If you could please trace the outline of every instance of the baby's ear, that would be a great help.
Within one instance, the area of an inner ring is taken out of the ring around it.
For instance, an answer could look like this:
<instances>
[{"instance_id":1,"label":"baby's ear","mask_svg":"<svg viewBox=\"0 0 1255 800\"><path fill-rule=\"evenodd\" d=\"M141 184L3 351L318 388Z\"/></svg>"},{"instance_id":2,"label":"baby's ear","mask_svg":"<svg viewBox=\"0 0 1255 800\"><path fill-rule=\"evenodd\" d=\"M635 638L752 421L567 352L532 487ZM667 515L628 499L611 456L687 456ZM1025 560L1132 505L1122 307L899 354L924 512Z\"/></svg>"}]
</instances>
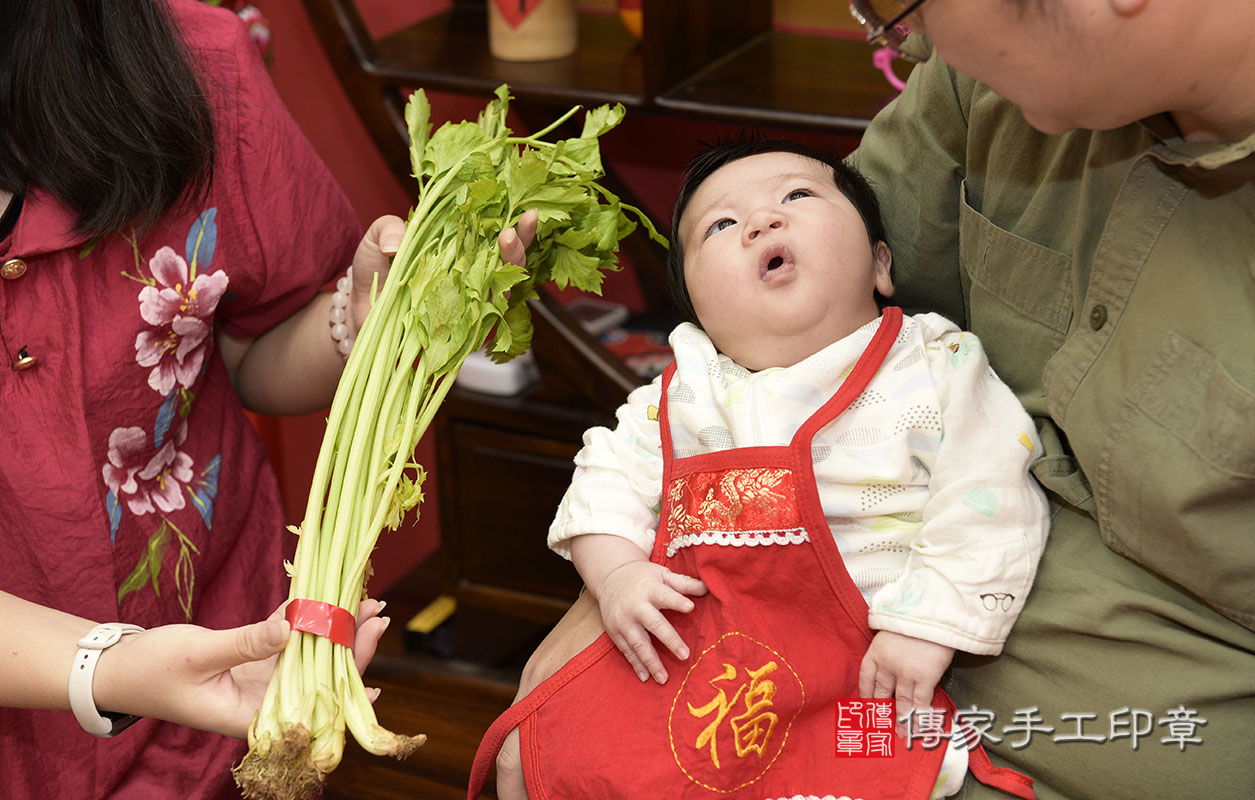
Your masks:
<instances>
[{"instance_id":1,"label":"baby's ear","mask_svg":"<svg viewBox=\"0 0 1255 800\"><path fill-rule=\"evenodd\" d=\"M875 277L875 288L882 296L887 298L893 296L894 288L892 277L892 254L886 242L879 241L874 244L873 250Z\"/></svg>"}]
</instances>

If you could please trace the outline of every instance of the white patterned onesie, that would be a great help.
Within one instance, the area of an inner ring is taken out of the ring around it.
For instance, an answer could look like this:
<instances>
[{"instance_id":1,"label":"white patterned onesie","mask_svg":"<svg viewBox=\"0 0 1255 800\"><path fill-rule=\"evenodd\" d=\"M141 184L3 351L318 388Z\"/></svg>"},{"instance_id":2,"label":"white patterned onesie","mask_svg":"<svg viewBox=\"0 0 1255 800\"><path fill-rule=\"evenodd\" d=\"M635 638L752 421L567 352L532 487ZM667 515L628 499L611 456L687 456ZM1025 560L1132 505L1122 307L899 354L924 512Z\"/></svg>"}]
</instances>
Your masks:
<instances>
[{"instance_id":1,"label":"white patterned onesie","mask_svg":"<svg viewBox=\"0 0 1255 800\"><path fill-rule=\"evenodd\" d=\"M997 655L1027 596L1050 522L1045 496L1027 470L1042 451L1031 419L1011 392L992 372L978 339L937 314L906 316L895 344L868 388L844 413L817 434L813 443L815 474L824 513L852 579L869 603L869 627L900 633L977 654ZM806 418L835 393L879 325L878 319L794 366L751 372L716 351L703 331L685 322L669 337L678 364L668 397L675 458L740 447L786 445ZM589 532L625 536L649 554L658 523L663 461L656 413L661 379L632 392L617 414L617 428L590 428L575 461L578 468L549 531L549 547L569 558L569 538Z\"/></svg>"}]
</instances>

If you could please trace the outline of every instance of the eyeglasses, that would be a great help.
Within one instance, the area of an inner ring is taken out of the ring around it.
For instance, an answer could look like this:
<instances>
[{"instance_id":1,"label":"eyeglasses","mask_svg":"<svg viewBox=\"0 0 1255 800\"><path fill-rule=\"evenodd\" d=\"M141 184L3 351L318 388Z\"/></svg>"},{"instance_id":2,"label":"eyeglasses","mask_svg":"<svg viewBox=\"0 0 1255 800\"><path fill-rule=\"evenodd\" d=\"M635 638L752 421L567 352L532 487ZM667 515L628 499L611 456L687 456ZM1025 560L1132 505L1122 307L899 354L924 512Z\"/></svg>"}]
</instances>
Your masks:
<instances>
[{"instance_id":1,"label":"eyeglasses","mask_svg":"<svg viewBox=\"0 0 1255 800\"><path fill-rule=\"evenodd\" d=\"M927 59L927 54L915 52L915 48L903 48L909 31L902 25L904 20L923 4L926 0L914 0L910 3L905 0L849 0L849 9L852 15L866 30L866 39L868 43L888 47L897 55L911 61L921 61Z\"/></svg>"}]
</instances>

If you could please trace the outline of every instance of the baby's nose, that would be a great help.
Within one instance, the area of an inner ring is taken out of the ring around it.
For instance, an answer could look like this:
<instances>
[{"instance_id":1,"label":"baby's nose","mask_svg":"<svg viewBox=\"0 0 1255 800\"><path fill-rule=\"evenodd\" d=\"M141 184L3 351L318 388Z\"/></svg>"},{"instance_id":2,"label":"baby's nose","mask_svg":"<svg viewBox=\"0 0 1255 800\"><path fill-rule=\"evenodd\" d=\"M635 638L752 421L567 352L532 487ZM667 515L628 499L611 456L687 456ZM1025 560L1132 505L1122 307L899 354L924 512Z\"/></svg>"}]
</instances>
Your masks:
<instances>
[{"instance_id":1,"label":"baby's nose","mask_svg":"<svg viewBox=\"0 0 1255 800\"><path fill-rule=\"evenodd\" d=\"M751 241L757 238L761 234L769 230L776 230L783 227L783 219L778 216L764 214L754 220L754 224L747 226L747 233L748 237Z\"/></svg>"}]
</instances>

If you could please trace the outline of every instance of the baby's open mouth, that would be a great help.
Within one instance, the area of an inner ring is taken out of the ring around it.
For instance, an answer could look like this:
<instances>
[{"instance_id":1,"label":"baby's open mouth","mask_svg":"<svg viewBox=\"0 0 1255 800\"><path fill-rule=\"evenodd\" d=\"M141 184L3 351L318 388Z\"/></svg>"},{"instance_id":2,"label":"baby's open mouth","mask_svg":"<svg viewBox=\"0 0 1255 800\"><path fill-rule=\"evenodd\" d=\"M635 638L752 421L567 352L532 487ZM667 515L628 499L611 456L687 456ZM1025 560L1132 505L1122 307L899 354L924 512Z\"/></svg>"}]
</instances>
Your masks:
<instances>
[{"instance_id":1,"label":"baby's open mouth","mask_svg":"<svg viewBox=\"0 0 1255 800\"><path fill-rule=\"evenodd\" d=\"M765 279L778 273L788 272L794 265L792 253L784 243L769 245L760 255L760 278Z\"/></svg>"}]
</instances>

